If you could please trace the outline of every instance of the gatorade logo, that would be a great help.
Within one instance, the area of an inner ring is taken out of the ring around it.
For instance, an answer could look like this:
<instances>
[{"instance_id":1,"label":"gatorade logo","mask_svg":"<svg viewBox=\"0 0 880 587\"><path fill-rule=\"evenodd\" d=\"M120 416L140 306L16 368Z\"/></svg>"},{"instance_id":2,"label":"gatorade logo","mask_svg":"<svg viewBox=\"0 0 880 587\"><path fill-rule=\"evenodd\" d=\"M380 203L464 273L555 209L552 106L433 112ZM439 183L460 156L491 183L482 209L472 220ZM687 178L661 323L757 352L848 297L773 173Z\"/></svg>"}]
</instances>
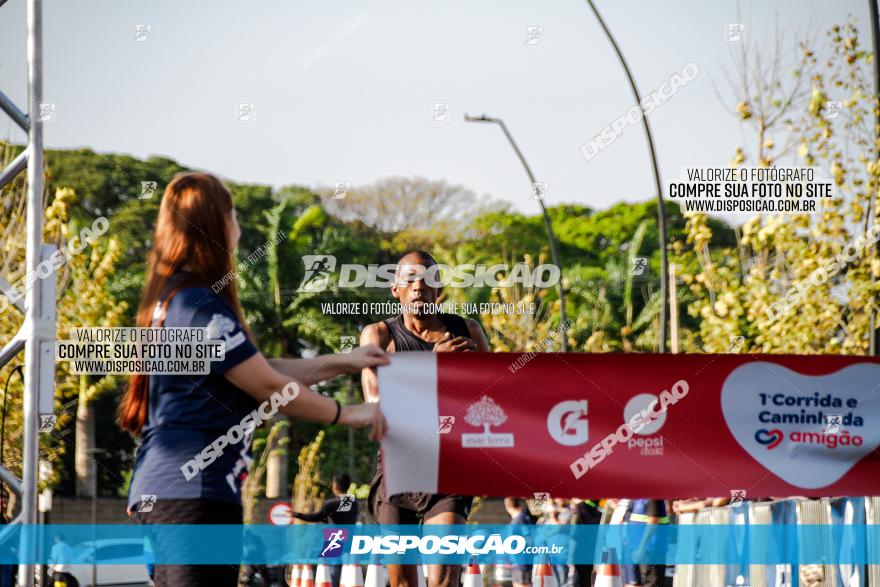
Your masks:
<instances>
[{"instance_id":1,"label":"gatorade logo","mask_svg":"<svg viewBox=\"0 0 880 587\"><path fill-rule=\"evenodd\" d=\"M588 400L568 400L556 404L550 411L547 418L547 429L552 439L563 446L573 446L585 444L589 439L587 414Z\"/></svg>"}]
</instances>

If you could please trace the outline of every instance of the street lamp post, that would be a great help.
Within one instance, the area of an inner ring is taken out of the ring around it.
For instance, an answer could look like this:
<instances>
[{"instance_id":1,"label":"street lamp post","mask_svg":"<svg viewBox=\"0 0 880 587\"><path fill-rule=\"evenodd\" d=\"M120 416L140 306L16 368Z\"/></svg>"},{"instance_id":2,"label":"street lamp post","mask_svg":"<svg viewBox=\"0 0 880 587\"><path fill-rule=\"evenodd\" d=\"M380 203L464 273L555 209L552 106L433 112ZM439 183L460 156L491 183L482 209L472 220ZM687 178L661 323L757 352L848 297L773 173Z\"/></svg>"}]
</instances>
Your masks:
<instances>
[{"instance_id":1,"label":"street lamp post","mask_svg":"<svg viewBox=\"0 0 880 587\"><path fill-rule=\"evenodd\" d=\"M873 61L874 75L874 84L875 100L880 92L880 13L878 9L877 0L868 0L874 57ZM869 321L869 355L874 356L880 354L880 330L878 330L878 317L876 308L872 304ZM876 218L874 210L875 190L871 190L865 221L865 232L870 227L871 221ZM876 120L875 125L878 141L880 145L880 120ZM876 244L872 249L872 257L877 256L878 248ZM874 284L876 280L872 270L871 275L871 283ZM877 155L880 156L880 148L877 148Z\"/></svg>"},{"instance_id":2,"label":"street lamp post","mask_svg":"<svg viewBox=\"0 0 880 587\"><path fill-rule=\"evenodd\" d=\"M558 293L560 304L560 324L562 348L562 352L568 352L567 336L565 332L567 328L567 317L563 278L563 268L559 256L557 242L552 229L552 224L542 197L537 197L538 202L541 208L543 219L550 247L552 261L560 271L560 277L558 285ZM471 116L464 114L465 122L475 122L494 123L499 125L525 170L531 183L533 191L537 189L535 176L502 119L488 116L484 114L480 116Z\"/></svg>"},{"instance_id":3,"label":"street lamp post","mask_svg":"<svg viewBox=\"0 0 880 587\"><path fill-rule=\"evenodd\" d=\"M657 195L659 239L661 260L660 267L660 314L658 339L659 337L659 353L665 353L667 346L666 336L667 328L667 293L668 277L667 232L665 208L662 187L652 133L647 117L643 111L642 121L648 145ZM623 68L637 104L641 105L641 97L633 77L618 45L595 6L592 0L585 0L588 4L612 46Z\"/></svg>"}]
</instances>

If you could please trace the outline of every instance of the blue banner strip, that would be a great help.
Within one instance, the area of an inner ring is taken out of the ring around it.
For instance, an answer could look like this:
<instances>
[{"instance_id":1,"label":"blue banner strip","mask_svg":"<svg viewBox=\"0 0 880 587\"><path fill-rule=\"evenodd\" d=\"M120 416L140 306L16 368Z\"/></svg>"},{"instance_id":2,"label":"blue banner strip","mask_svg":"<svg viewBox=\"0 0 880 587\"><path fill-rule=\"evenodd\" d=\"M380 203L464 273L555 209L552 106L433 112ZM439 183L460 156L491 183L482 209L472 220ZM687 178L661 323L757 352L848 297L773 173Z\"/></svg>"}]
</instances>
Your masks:
<instances>
[{"instance_id":1,"label":"blue banner strip","mask_svg":"<svg viewBox=\"0 0 880 587\"><path fill-rule=\"evenodd\" d=\"M0 541L0 564L49 563L56 537L72 547L72 564L228 564L343 563L465 564L471 562L494 564L590 564L610 561L622 564L712 564L735 565L764 564L880 564L880 525L848 524L816 525L773 524L685 525L533 525L391 526L369 525L343 526L309 525L280 526L262 525L75 525L5 526Z\"/></svg>"}]
</instances>

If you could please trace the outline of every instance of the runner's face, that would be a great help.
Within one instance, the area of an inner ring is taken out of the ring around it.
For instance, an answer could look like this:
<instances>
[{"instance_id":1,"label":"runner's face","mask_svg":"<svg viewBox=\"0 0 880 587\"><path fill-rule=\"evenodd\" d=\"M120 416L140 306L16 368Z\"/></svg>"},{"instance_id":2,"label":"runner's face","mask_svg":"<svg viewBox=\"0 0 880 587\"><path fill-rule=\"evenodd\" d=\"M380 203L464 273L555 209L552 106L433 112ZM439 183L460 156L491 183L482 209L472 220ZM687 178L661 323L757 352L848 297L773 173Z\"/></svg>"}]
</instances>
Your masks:
<instances>
[{"instance_id":1,"label":"runner's face","mask_svg":"<svg viewBox=\"0 0 880 587\"><path fill-rule=\"evenodd\" d=\"M425 282L425 266L417 264L404 264L399 266L395 283L392 287L392 295L400 300L401 304L414 306L417 310L427 304L435 304L439 293L438 288L428 286Z\"/></svg>"}]
</instances>

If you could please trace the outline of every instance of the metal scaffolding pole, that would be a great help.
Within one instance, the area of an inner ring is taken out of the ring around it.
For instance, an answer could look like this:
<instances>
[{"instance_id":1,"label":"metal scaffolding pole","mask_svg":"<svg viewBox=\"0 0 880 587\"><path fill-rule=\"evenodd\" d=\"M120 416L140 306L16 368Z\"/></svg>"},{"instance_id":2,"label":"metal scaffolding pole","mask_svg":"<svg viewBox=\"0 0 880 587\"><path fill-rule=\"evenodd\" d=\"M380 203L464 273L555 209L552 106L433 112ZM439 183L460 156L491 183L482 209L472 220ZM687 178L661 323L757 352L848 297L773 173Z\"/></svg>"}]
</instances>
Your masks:
<instances>
[{"instance_id":1,"label":"metal scaffolding pole","mask_svg":"<svg viewBox=\"0 0 880 587\"><path fill-rule=\"evenodd\" d=\"M54 275L49 279L24 279L24 305L18 297L18 291L3 278L0 294L11 298L10 310L24 310L24 323L12 340L5 343L0 351L0 367L6 364L24 348L23 449L22 481L4 468L0 468L0 480L21 496L21 513L2 533L7 534L14 524L22 524L32 530L22 532L19 552L22 560L34 560L35 534L32 529L37 522L37 494L39 451L40 410L51 413L51 400L54 393L55 285ZM37 275L37 267L54 249L42 244L43 218L43 141L40 108L42 101L42 0L27 0L27 26L28 96L27 115L0 91L0 109L28 133L28 147L5 169L0 172L0 189L9 183L27 166L26 236L25 275ZM33 587L35 578L35 565L19 564L18 587Z\"/></svg>"},{"instance_id":2,"label":"metal scaffolding pole","mask_svg":"<svg viewBox=\"0 0 880 587\"><path fill-rule=\"evenodd\" d=\"M44 319L44 305L41 299L42 287L27 287L25 301L26 311L24 327L26 331L23 410L24 414L21 521L26 527L37 524L37 485L39 450L39 418L40 360L43 355L43 345L54 338L54 320L50 322ZM26 234L26 270L35 274L43 256L42 238L43 218L43 140L40 107L42 99L42 0L27 0L28 109L29 115L28 144ZM19 567L18 582L19 587L31 587L34 583L35 565L22 563ZM35 536L29 532L23 532L20 550L21 555L26 556L35 552Z\"/></svg>"}]
</instances>

